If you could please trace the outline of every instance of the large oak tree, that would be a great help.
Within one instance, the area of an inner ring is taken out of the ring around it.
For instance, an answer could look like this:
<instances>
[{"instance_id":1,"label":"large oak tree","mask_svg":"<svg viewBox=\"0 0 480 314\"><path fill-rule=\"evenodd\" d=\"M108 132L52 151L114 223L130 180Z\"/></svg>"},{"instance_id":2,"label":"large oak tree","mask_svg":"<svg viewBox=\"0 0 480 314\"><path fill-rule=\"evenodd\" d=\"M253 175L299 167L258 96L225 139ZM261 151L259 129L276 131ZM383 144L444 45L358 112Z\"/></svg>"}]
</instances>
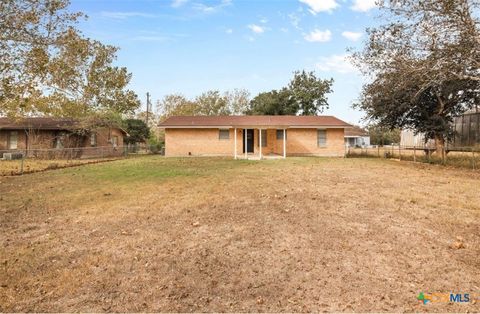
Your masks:
<instances>
[{"instance_id":1,"label":"large oak tree","mask_svg":"<svg viewBox=\"0 0 480 314\"><path fill-rule=\"evenodd\" d=\"M279 90L273 90L269 92L263 92L256 96L250 103L250 107L247 113L261 115L316 115L321 113L329 107L327 95L332 92L333 79L322 79L316 76L315 72L308 72L304 71L295 71L293 77L287 86Z\"/></svg>"},{"instance_id":2,"label":"large oak tree","mask_svg":"<svg viewBox=\"0 0 480 314\"><path fill-rule=\"evenodd\" d=\"M409 128L425 134L427 139L434 138L439 152L443 152L445 141L453 133L450 126L454 117L459 115L479 103L480 87L480 43L479 0L385 0L379 2L381 17L385 24L369 30L369 39L362 51L354 54L354 60L369 80L364 87L358 107L366 112L367 118L371 121L390 128Z\"/></svg>"}]
</instances>

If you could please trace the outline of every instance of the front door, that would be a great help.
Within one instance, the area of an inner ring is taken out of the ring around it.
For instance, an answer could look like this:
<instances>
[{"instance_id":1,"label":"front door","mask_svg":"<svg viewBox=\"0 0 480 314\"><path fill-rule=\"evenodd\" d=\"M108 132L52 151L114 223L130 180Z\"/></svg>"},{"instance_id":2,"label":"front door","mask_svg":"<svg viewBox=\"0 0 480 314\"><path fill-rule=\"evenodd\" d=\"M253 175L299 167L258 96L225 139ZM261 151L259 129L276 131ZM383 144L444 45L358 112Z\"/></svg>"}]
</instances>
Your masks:
<instances>
[{"instance_id":1,"label":"front door","mask_svg":"<svg viewBox=\"0 0 480 314\"><path fill-rule=\"evenodd\" d=\"M245 142L247 145L247 153L253 153L254 151L254 130L252 129L248 129L243 131L243 153L245 153ZM245 134L246 136L246 142L245 139Z\"/></svg>"}]
</instances>

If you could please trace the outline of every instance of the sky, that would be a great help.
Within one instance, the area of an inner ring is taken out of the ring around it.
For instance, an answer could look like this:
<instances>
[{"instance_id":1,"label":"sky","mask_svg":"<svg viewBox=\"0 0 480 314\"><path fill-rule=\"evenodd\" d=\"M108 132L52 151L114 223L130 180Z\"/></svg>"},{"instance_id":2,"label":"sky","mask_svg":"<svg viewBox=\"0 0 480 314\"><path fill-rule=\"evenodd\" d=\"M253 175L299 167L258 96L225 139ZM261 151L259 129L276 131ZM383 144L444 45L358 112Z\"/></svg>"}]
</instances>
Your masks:
<instances>
[{"instance_id":1,"label":"sky","mask_svg":"<svg viewBox=\"0 0 480 314\"><path fill-rule=\"evenodd\" d=\"M286 86L296 70L314 71L321 78L334 78L333 93L328 95L330 106L323 114L334 115L350 123L362 123L363 114L350 106L359 96L363 81L362 77L346 58L348 48L360 49L366 37L365 28L374 26L376 12L375 0L149 0L72 0L71 10L87 13L88 19L80 22L79 27L86 36L119 47L117 65L126 66L133 76L130 86L139 96L144 106L147 92L151 94L154 105L167 94L179 93L192 98L208 90L224 91L239 88L248 89L253 97L259 93Z\"/></svg>"}]
</instances>

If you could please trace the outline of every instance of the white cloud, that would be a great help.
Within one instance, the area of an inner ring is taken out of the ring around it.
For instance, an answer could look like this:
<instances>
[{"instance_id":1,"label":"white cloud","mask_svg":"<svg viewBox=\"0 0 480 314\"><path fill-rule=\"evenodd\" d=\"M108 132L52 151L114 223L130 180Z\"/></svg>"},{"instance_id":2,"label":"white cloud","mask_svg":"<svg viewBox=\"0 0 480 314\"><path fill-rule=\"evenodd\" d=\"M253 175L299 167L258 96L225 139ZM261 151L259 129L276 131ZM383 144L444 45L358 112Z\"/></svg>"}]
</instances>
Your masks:
<instances>
[{"instance_id":1,"label":"white cloud","mask_svg":"<svg viewBox=\"0 0 480 314\"><path fill-rule=\"evenodd\" d=\"M363 34L361 32L357 32L345 31L343 33L342 31L342 36L348 39L349 40L353 41L357 41L361 38Z\"/></svg>"},{"instance_id":2,"label":"white cloud","mask_svg":"<svg viewBox=\"0 0 480 314\"><path fill-rule=\"evenodd\" d=\"M344 74L349 73L358 73L358 71L351 62L352 61L348 60L349 55L345 54L340 55L333 55L326 57L321 57L319 62L315 63L315 68L320 71L327 72L336 72Z\"/></svg>"},{"instance_id":3,"label":"white cloud","mask_svg":"<svg viewBox=\"0 0 480 314\"><path fill-rule=\"evenodd\" d=\"M132 17L146 17L151 18L156 16L153 14L138 12L130 11L132 12L117 12L103 11L102 10L101 15L105 17L117 19L126 19Z\"/></svg>"},{"instance_id":4,"label":"white cloud","mask_svg":"<svg viewBox=\"0 0 480 314\"><path fill-rule=\"evenodd\" d=\"M232 0L222 0L216 5L206 5L202 3L194 3L193 6L194 9L200 11L204 13L214 13L220 10L225 7L229 6L232 4Z\"/></svg>"},{"instance_id":5,"label":"white cloud","mask_svg":"<svg viewBox=\"0 0 480 314\"><path fill-rule=\"evenodd\" d=\"M310 9L308 10L314 15L320 12L330 12L332 11L339 6L339 5L336 0L299 0L300 2L308 5Z\"/></svg>"},{"instance_id":6,"label":"white cloud","mask_svg":"<svg viewBox=\"0 0 480 314\"><path fill-rule=\"evenodd\" d=\"M304 36L304 39L310 42L327 42L331 40L332 34L330 30L321 31L321 30L316 29Z\"/></svg>"},{"instance_id":7,"label":"white cloud","mask_svg":"<svg viewBox=\"0 0 480 314\"><path fill-rule=\"evenodd\" d=\"M351 8L352 10L362 12L366 12L376 7L377 6L376 3L377 0L353 0L353 5Z\"/></svg>"},{"instance_id":8,"label":"white cloud","mask_svg":"<svg viewBox=\"0 0 480 314\"><path fill-rule=\"evenodd\" d=\"M229 28L224 31L228 34L232 34L233 33L233 29Z\"/></svg>"},{"instance_id":9,"label":"white cloud","mask_svg":"<svg viewBox=\"0 0 480 314\"><path fill-rule=\"evenodd\" d=\"M251 31L258 34L263 33L265 32L265 28L261 26L255 24L251 24L247 26Z\"/></svg>"},{"instance_id":10,"label":"white cloud","mask_svg":"<svg viewBox=\"0 0 480 314\"><path fill-rule=\"evenodd\" d=\"M183 6L186 2L187 4L188 0L173 0L172 4L171 5L172 7L177 8Z\"/></svg>"}]
</instances>

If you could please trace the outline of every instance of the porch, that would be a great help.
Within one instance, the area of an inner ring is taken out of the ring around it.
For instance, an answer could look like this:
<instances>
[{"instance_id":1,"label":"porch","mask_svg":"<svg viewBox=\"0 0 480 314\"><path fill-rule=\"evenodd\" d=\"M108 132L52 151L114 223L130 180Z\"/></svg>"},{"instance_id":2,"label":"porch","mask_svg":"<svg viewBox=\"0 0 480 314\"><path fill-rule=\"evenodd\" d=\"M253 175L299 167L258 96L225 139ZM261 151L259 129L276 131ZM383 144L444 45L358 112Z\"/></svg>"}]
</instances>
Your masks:
<instances>
[{"instance_id":1,"label":"porch","mask_svg":"<svg viewBox=\"0 0 480 314\"><path fill-rule=\"evenodd\" d=\"M277 159L286 158L287 152L287 133L286 128L274 128L264 126L266 127L256 127L234 128L234 159L262 160L263 159ZM237 142L241 140L241 144Z\"/></svg>"}]
</instances>

